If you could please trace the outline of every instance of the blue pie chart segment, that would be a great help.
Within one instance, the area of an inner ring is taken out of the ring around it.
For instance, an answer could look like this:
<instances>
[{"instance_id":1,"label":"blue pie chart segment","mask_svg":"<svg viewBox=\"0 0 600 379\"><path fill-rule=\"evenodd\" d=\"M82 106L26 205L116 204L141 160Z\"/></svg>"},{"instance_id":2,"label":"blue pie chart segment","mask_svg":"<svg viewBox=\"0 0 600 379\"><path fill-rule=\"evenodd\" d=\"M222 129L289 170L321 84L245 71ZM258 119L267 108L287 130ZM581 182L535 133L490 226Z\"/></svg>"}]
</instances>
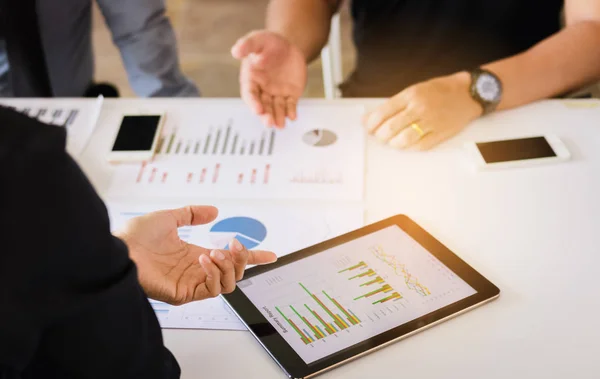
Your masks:
<instances>
[{"instance_id":1,"label":"blue pie chart segment","mask_svg":"<svg viewBox=\"0 0 600 379\"><path fill-rule=\"evenodd\" d=\"M229 249L228 245L232 238L236 238L241 243L248 249L253 249L263 242L267 234L267 230L264 224L254 218L246 217L230 217L222 220L213 225L210 230L211 240L216 247L222 249Z\"/></svg>"}]
</instances>

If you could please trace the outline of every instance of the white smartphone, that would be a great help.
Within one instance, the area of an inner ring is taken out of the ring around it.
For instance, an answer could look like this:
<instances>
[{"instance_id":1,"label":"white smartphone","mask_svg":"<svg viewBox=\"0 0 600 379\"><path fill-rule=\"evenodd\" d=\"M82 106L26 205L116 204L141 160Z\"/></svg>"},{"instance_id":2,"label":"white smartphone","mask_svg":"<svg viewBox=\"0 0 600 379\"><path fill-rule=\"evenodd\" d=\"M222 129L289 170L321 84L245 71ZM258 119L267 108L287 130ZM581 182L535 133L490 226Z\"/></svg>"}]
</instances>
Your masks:
<instances>
[{"instance_id":1,"label":"white smartphone","mask_svg":"<svg viewBox=\"0 0 600 379\"><path fill-rule=\"evenodd\" d=\"M551 135L535 136L514 139L474 142L466 144L467 150L471 159L475 164L478 169L490 169L515 167L569 160L570 154L566 146L557 136Z\"/></svg>"},{"instance_id":2,"label":"white smartphone","mask_svg":"<svg viewBox=\"0 0 600 379\"><path fill-rule=\"evenodd\" d=\"M122 119L119 129L115 136L113 145L108 157L109 162L115 163L122 162L137 162L149 160L153 158L155 154L165 117L165 114L142 114L138 115L125 115Z\"/></svg>"}]
</instances>

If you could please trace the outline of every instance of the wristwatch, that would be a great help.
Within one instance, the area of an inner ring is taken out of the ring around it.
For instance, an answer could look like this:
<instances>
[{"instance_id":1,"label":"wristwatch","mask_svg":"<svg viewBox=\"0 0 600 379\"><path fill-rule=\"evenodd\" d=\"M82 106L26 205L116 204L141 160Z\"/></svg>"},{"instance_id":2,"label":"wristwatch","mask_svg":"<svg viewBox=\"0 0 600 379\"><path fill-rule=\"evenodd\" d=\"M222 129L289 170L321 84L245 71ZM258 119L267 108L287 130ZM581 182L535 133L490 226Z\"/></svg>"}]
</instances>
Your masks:
<instances>
[{"instance_id":1,"label":"wristwatch","mask_svg":"<svg viewBox=\"0 0 600 379\"><path fill-rule=\"evenodd\" d=\"M500 102L502 97L502 84L499 78L493 73L487 70L479 68L476 68L470 72L471 76L471 80L470 93L473 99L481 105L483 109L483 115L487 114L495 110L495 109Z\"/></svg>"}]
</instances>

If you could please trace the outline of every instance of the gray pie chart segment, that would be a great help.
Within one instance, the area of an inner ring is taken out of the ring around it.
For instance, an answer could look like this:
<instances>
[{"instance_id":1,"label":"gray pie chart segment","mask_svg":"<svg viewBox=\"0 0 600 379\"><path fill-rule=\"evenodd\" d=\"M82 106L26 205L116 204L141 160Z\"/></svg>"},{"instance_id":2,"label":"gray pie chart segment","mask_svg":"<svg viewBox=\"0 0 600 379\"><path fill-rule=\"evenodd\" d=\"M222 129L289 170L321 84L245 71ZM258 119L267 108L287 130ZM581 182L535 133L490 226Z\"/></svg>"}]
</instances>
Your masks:
<instances>
[{"instance_id":1,"label":"gray pie chart segment","mask_svg":"<svg viewBox=\"0 0 600 379\"><path fill-rule=\"evenodd\" d=\"M333 144L337 141L337 135L333 132L329 130L325 129L315 129L309 131L304 134L302 138L303 142L311 146L322 147L329 146Z\"/></svg>"}]
</instances>

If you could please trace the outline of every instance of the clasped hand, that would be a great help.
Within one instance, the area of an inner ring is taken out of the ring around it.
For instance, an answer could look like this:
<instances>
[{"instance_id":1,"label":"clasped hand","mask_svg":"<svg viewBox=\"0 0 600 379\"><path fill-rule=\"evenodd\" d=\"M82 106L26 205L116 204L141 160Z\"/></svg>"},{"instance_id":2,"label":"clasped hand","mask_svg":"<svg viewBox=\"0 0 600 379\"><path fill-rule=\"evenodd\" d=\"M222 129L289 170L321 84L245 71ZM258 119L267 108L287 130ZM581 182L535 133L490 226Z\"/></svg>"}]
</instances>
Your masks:
<instances>
[{"instance_id":1,"label":"clasped hand","mask_svg":"<svg viewBox=\"0 0 600 379\"><path fill-rule=\"evenodd\" d=\"M123 240L129 248L130 257L137 265L139 281L148 297L175 305L179 305L216 296L222 293L231 293L235 288L236 282L242 279L247 264L262 264L271 263L277 260L275 253L264 251L249 251L234 238L229 245L230 250L211 250L185 242L178 237L178 227L206 224L216 219L218 212L214 206L190 206L182 208L155 212L132 219L115 235Z\"/></svg>"}]
</instances>

